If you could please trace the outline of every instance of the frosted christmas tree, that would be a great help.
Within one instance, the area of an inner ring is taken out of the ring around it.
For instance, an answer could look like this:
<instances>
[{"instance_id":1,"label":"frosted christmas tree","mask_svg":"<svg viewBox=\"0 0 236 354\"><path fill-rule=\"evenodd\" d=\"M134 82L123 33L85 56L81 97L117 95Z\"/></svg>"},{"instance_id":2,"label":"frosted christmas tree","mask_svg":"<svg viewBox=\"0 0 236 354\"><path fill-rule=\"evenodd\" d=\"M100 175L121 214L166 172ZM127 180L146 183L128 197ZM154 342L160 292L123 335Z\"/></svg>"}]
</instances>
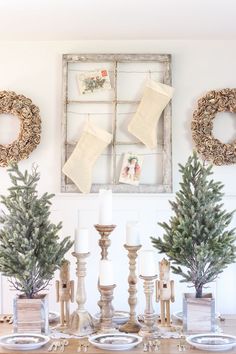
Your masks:
<instances>
[{"instance_id":1,"label":"frosted christmas tree","mask_svg":"<svg viewBox=\"0 0 236 354\"><path fill-rule=\"evenodd\" d=\"M223 195L222 190L224 185L220 182L216 182L209 178L213 174L211 166L202 165L195 152L188 160L185 166L179 165L182 176L182 181L180 184L180 189L176 194L175 201L170 202L174 214L168 223L164 222L159 224L164 230L164 234L163 238L152 238L153 245L161 253L165 253L172 262L172 268L174 273L182 276L182 282L192 282L196 291L196 297L201 298L204 285L215 280L222 271L231 263L235 261L235 254L236 250L235 241L235 229L227 229L232 219L233 212L228 212L223 209L222 199Z\"/></svg>"},{"instance_id":2,"label":"frosted christmas tree","mask_svg":"<svg viewBox=\"0 0 236 354\"><path fill-rule=\"evenodd\" d=\"M30 175L26 170L23 174L15 163L8 170L12 185L8 190L9 194L6 196L1 196L1 202L4 206L4 212L0 218L1 227L0 232L0 272L7 277L14 288L22 293L28 298L33 298L40 291L46 288L53 277L55 271L60 265L65 254L71 247L73 243L68 236L59 242L58 232L62 227L61 222L57 225L50 222L50 209L52 194L45 193L40 198L36 189L38 181L40 177L37 169L33 167Z\"/></svg>"}]
</instances>

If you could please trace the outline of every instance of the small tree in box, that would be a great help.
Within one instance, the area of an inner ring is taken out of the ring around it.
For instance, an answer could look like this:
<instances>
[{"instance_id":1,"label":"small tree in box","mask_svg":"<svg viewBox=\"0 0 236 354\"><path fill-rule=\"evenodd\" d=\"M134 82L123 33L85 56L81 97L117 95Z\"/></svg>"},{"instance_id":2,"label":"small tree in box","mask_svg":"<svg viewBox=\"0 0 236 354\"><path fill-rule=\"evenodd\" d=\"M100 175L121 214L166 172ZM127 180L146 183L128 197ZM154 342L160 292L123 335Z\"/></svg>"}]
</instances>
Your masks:
<instances>
[{"instance_id":1,"label":"small tree in box","mask_svg":"<svg viewBox=\"0 0 236 354\"><path fill-rule=\"evenodd\" d=\"M36 168L32 168L32 175L27 172L21 173L17 165L15 164L8 170L12 184L9 190L9 195L5 196L1 196L1 203L5 206L6 210L0 218L0 222L3 226L0 230L0 271L4 275L8 277L11 284L28 298L33 298L42 290L46 288L53 277L55 271L60 265L65 254L71 247L73 243L70 241L70 237L66 237L60 243L58 233L62 226L60 222L57 226L49 221L52 194L45 193L39 198L36 188L40 176Z\"/></svg>"},{"instance_id":2,"label":"small tree in box","mask_svg":"<svg viewBox=\"0 0 236 354\"><path fill-rule=\"evenodd\" d=\"M213 174L211 165L207 167L201 163L195 152L188 160L185 166L179 165L182 176L181 188L176 194L176 200L170 203L174 214L171 218L169 223L164 222L159 224L164 230L164 234L163 238L151 238L154 247L158 249L159 253L166 253L172 262L172 268L174 273L182 276L182 282L192 282L196 291L196 297L201 298L204 285L215 280L220 273L231 263L235 261L235 229L228 230L228 227L232 219L233 212L230 213L225 211L221 202L223 194L222 192L223 184L219 182L215 182L208 177Z\"/></svg>"}]
</instances>

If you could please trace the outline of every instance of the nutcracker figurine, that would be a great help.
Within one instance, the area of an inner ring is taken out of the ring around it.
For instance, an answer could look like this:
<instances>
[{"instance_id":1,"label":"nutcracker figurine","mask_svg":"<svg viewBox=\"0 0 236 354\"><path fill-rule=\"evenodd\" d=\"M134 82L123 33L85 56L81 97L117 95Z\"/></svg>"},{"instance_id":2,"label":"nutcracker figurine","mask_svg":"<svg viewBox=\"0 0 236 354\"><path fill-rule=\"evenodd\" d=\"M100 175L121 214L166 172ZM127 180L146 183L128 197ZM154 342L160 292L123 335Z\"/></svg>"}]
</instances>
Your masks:
<instances>
[{"instance_id":1,"label":"nutcracker figurine","mask_svg":"<svg viewBox=\"0 0 236 354\"><path fill-rule=\"evenodd\" d=\"M160 263L159 261L159 280L156 281L156 302L160 302L160 307L161 327L170 327L170 301L174 302L175 299L174 294L174 282L173 280L169 280L170 276L170 262L168 262L164 257Z\"/></svg>"},{"instance_id":2,"label":"nutcracker figurine","mask_svg":"<svg viewBox=\"0 0 236 354\"><path fill-rule=\"evenodd\" d=\"M60 327L63 328L67 328L69 324L70 312L70 301L74 303L74 281L70 280L70 262L67 260L63 260L61 264L60 273L60 280L56 280L56 294L57 302L60 302Z\"/></svg>"}]
</instances>

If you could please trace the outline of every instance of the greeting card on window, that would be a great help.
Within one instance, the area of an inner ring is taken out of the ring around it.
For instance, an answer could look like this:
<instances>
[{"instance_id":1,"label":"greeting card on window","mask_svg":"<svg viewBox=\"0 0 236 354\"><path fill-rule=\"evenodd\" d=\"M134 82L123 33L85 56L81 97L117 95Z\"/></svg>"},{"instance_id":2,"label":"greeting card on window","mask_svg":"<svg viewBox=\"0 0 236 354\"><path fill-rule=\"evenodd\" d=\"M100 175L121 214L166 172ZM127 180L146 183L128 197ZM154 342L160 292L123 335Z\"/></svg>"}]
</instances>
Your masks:
<instances>
[{"instance_id":1,"label":"greeting card on window","mask_svg":"<svg viewBox=\"0 0 236 354\"><path fill-rule=\"evenodd\" d=\"M99 91L109 90L111 89L111 85L108 71L106 69L102 69L97 71L91 72L83 72L77 75L78 83L80 94L90 94Z\"/></svg>"},{"instance_id":2,"label":"greeting card on window","mask_svg":"<svg viewBox=\"0 0 236 354\"><path fill-rule=\"evenodd\" d=\"M138 186L139 184L141 172L142 165L143 161L143 157L139 155L131 153L126 153L124 156L120 175L119 182L133 185Z\"/></svg>"}]
</instances>

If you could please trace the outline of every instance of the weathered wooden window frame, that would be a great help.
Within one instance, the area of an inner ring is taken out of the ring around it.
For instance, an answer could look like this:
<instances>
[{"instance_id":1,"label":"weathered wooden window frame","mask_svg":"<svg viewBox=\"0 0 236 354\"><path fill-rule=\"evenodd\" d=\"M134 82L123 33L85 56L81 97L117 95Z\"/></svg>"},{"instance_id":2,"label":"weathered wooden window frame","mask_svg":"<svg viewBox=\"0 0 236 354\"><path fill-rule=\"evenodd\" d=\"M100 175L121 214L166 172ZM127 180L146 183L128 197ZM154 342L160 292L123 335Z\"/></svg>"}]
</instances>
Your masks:
<instances>
[{"instance_id":1,"label":"weathered wooden window frame","mask_svg":"<svg viewBox=\"0 0 236 354\"><path fill-rule=\"evenodd\" d=\"M113 105L113 125L112 132L113 136L112 147L112 159L116 158L116 118L118 100L117 99L117 63L141 63L152 62L161 63L164 67L163 83L171 86L171 55L167 54L63 54L63 104L62 127L62 157L61 161L63 166L68 157L67 124L67 107L70 102L68 99L68 63L91 63L112 62L114 66L114 89L115 93L114 98L111 102ZM109 184L92 184L91 193L95 193L99 191L100 188L111 188L113 192L122 193L168 193L172 192L172 160L171 137L171 101L163 112L163 135L162 158L162 184L141 184L138 186L134 186L120 183L114 180ZM79 191L75 184L69 183L67 177L61 172L61 192L79 192ZM127 101L127 103L138 103L134 101ZM113 169L114 169L116 165L113 160ZM113 171L113 177L115 176L115 172Z\"/></svg>"}]
</instances>

